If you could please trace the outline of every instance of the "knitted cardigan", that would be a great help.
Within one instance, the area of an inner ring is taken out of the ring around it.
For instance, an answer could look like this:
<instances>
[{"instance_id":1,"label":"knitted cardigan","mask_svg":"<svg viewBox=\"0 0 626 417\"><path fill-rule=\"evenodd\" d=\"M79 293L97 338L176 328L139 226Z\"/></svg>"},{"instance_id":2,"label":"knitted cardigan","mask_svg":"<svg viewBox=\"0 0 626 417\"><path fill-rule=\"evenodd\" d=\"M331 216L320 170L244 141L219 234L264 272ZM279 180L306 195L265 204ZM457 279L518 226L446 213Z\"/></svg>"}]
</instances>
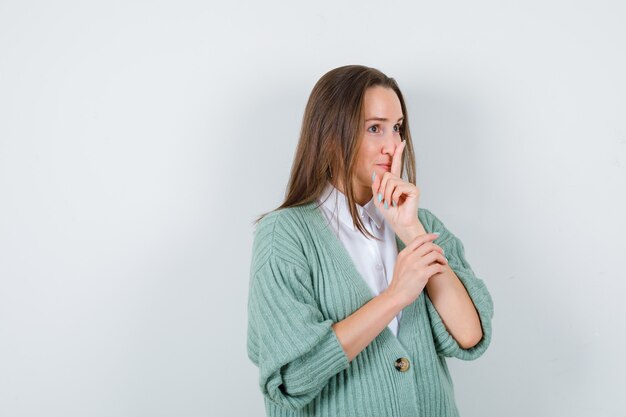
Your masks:
<instances>
[{"instance_id":1,"label":"knitted cardigan","mask_svg":"<svg viewBox=\"0 0 626 417\"><path fill-rule=\"evenodd\" d=\"M403 309L397 337L387 327L362 351L350 362L330 325L344 319L372 299L374 294L357 270L348 253L329 227L315 203L272 211L258 223L254 235L250 274L248 305L247 351L249 359L259 368L259 386L264 399L267 416L274 417L334 416L377 417L456 417L458 413L451 379L445 357L472 360L482 355L490 343L492 330L493 301L483 281L476 277L465 257L463 244L435 215L425 208L418 208L418 218L427 232L440 232L439 236L434 242L444 249L449 265L463 283L479 314L483 335L482 340L472 348L462 349L447 330L440 316L425 291L412 303ZM408 371L400 372L395 365L397 358L409 358L410 364ZM399 252L406 246L396 235Z\"/></svg>"}]
</instances>

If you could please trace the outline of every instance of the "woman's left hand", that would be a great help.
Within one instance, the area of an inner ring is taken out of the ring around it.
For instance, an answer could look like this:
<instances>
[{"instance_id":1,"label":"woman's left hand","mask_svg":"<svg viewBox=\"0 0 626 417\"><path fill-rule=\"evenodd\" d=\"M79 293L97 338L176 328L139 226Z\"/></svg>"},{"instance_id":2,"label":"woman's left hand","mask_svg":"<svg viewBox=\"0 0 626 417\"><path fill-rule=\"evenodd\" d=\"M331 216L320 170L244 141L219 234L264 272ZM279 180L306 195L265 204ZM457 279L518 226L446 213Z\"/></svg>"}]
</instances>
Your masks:
<instances>
[{"instance_id":1,"label":"woman's left hand","mask_svg":"<svg viewBox=\"0 0 626 417\"><path fill-rule=\"evenodd\" d=\"M375 204L398 236L406 244L417 236L423 228L417 217L418 207L420 192L416 185L405 181L401 177L402 153L407 143L403 140L400 145L396 147L392 160L390 172L385 172L382 176L378 175L373 175L372 191Z\"/></svg>"}]
</instances>

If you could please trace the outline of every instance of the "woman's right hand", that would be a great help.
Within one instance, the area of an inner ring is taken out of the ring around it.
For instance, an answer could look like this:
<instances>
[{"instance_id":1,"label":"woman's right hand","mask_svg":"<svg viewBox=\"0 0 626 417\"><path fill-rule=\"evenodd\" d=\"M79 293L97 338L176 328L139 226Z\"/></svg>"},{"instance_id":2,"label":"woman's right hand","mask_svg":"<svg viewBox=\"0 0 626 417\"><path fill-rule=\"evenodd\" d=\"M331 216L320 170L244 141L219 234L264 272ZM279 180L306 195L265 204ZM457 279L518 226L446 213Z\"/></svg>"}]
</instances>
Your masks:
<instances>
[{"instance_id":1,"label":"woman's right hand","mask_svg":"<svg viewBox=\"0 0 626 417\"><path fill-rule=\"evenodd\" d=\"M431 241L436 239L439 235L432 233L427 233L417 237L399 253L397 257L392 280L389 286L385 291L394 298L398 300L404 308L417 299L432 276L438 273L445 271L445 266L448 262L443 253L443 249Z\"/></svg>"},{"instance_id":2,"label":"woman's right hand","mask_svg":"<svg viewBox=\"0 0 626 417\"><path fill-rule=\"evenodd\" d=\"M437 245L431 242L439 236L433 233L420 235L412 240L409 245L398 254L391 283L389 287L350 315L332 326L347 356L350 361L371 343L401 310L416 300L432 275L444 271L444 264L448 262L442 254L443 250Z\"/></svg>"}]
</instances>

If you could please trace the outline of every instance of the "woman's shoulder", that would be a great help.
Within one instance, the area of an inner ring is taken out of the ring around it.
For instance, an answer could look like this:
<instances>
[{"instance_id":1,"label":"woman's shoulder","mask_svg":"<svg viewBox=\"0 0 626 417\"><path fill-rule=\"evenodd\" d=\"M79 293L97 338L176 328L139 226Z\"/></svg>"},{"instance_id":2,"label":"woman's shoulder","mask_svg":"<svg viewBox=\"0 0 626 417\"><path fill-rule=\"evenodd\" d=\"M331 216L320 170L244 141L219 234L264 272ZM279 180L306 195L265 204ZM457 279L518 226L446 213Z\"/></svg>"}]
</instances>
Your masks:
<instances>
[{"instance_id":1,"label":"woman's shoulder","mask_svg":"<svg viewBox=\"0 0 626 417\"><path fill-rule=\"evenodd\" d=\"M457 237L448 229L443 221L429 209L420 207L418 210L418 218L423 226L427 233L431 233L436 232L440 234L440 237L438 238L436 243L441 244L453 238Z\"/></svg>"},{"instance_id":2,"label":"woman's shoulder","mask_svg":"<svg viewBox=\"0 0 626 417\"><path fill-rule=\"evenodd\" d=\"M427 233L440 232L439 228L440 229L443 224L439 218L428 208L418 207L418 218L420 222L424 227Z\"/></svg>"},{"instance_id":3,"label":"woman's shoulder","mask_svg":"<svg viewBox=\"0 0 626 417\"><path fill-rule=\"evenodd\" d=\"M302 264L303 255L306 251L305 247L310 225L310 217L315 206L311 203L306 205L278 209L267 213L255 226L252 252L254 263L261 264L273 256L277 256L283 260Z\"/></svg>"},{"instance_id":4,"label":"woman's shoulder","mask_svg":"<svg viewBox=\"0 0 626 417\"><path fill-rule=\"evenodd\" d=\"M261 235L264 237L275 234L282 231L296 231L306 225L307 221L313 213L314 204L310 203L304 205L284 208L276 209L268 213L258 222L254 231L255 236Z\"/></svg>"}]
</instances>

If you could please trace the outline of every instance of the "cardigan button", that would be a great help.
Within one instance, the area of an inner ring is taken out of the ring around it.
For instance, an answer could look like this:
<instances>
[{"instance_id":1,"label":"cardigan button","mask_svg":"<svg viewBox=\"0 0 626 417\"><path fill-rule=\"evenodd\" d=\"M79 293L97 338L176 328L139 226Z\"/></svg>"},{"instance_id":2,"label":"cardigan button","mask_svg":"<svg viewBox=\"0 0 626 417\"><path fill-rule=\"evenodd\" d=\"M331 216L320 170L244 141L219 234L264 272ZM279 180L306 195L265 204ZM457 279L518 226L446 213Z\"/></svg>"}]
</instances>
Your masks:
<instances>
[{"instance_id":1,"label":"cardigan button","mask_svg":"<svg viewBox=\"0 0 626 417\"><path fill-rule=\"evenodd\" d=\"M398 371L402 372L406 372L410 368L410 364L409 359L401 357L395 361L395 366Z\"/></svg>"}]
</instances>

